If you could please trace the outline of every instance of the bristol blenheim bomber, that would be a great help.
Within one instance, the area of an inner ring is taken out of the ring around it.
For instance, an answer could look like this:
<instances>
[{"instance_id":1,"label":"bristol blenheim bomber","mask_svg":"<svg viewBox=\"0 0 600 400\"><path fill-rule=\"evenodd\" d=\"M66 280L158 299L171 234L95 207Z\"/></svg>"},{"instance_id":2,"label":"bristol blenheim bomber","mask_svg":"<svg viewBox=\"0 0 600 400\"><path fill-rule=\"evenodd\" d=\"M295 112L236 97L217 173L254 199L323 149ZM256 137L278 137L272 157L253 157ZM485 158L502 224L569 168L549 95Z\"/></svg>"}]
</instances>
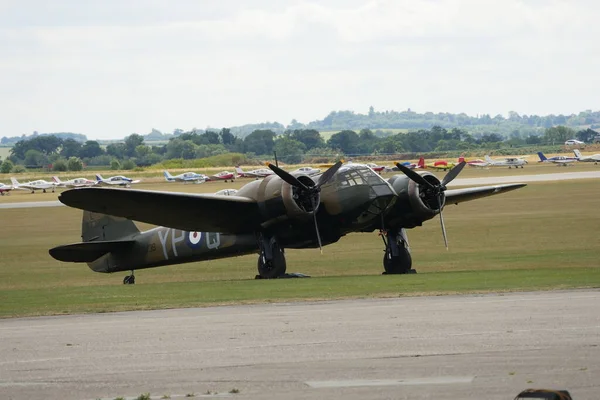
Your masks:
<instances>
[{"instance_id":1,"label":"bristol blenheim bomber","mask_svg":"<svg viewBox=\"0 0 600 400\"><path fill-rule=\"evenodd\" d=\"M318 248L336 242L348 233L381 231L384 241L383 266L386 274L414 273L406 232L439 214L444 241L446 237L442 211L446 204L456 204L520 188L525 184L508 184L447 190L446 185L457 176L465 164L459 163L441 181L429 172L416 172L402 165L397 165L401 173L386 180L366 165L338 162L320 175L291 174L269 163L274 174L246 184L233 195L198 194L110 188L79 188L63 192L58 199L66 205L84 210L82 226L82 242L53 248L49 252L55 259L67 262L86 262L93 271L106 273L132 271L123 281L128 284L135 283L133 270L183 263L258 253L258 273L260 278L276 278L285 275L286 267L285 249ZM161 226L141 233L132 221L139 221Z\"/></svg>"}]
</instances>

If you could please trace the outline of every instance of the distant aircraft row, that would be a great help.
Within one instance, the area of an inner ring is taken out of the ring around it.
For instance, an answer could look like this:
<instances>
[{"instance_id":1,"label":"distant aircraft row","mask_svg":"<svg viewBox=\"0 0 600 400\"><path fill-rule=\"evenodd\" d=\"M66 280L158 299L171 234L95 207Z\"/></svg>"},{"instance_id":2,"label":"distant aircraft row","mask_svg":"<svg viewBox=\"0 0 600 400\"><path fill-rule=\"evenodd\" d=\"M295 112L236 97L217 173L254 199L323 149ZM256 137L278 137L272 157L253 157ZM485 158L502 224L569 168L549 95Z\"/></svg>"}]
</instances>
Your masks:
<instances>
[{"instance_id":1,"label":"distant aircraft row","mask_svg":"<svg viewBox=\"0 0 600 400\"><path fill-rule=\"evenodd\" d=\"M0 196L14 189L29 190L33 193L37 190L41 190L45 193L50 189L53 193L57 187L72 188L87 187L96 185L129 187L141 181L119 175L104 179L100 174L96 174L96 181L83 178L77 178L62 182L57 176L52 177L54 181L36 180L25 183L19 183L15 177L10 178L12 185L6 185L0 182ZM411 169L431 169L447 171L464 160L468 166L483 168L495 167L522 168L529 162L523 157L509 157L499 160L495 160L486 155L484 159L466 160L461 156L456 163L451 161L441 160L429 163L425 162L424 158L420 158L418 163L403 162L402 165ZM187 172L173 176L167 170L163 171L166 182L201 183L220 180L233 182L236 177L243 178L263 178L274 173L271 169L264 168L247 171L236 165L235 172L223 171L213 175L206 175L193 172ZM597 165L600 161L600 153L584 157L578 149L573 149L575 157L556 156L548 158L541 152L537 152L541 162L550 163L565 166L577 162L593 162ZM320 168L302 167L290 172L294 174L317 175L321 173ZM378 174L384 171L398 170L397 167L388 167L370 163L365 164ZM234 189L225 189L223 194L230 194ZM329 163L320 166L330 168Z\"/></svg>"}]
</instances>

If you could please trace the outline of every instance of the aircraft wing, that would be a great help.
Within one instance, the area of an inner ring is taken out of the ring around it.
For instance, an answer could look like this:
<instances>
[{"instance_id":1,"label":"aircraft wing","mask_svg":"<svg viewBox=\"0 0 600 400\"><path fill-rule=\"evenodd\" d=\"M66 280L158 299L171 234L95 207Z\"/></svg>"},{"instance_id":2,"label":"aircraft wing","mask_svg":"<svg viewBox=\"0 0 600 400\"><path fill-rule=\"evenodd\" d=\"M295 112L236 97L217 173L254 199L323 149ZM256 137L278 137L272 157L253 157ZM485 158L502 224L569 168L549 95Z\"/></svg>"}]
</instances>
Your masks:
<instances>
[{"instance_id":1,"label":"aircraft wing","mask_svg":"<svg viewBox=\"0 0 600 400\"><path fill-rule=\"evenodd\" d=\"M446 200L446 204L456 204L498 194L507 192L526 186L524 183L516 183L512 184L506 184L490 186L474 187L458 189L450 189L445 192Z\"/></svg>"},{"instance_id":2,"label":"aircraft wing","mask_svg":"<svg viewBox=\"0 0 600 400\"><path fill-rule=\"evenodd\" d=\"M237 196L222 196L211 194L195 194L139 190L130 190L106 188L80 188L66 191L59 196L59 200L65 205L84 210L122 217L151 224L189 231L219 232L226 233L240 233L251 232L257 229L261 222L259 206L253 199Z\"/></svg>"}]
</instances>

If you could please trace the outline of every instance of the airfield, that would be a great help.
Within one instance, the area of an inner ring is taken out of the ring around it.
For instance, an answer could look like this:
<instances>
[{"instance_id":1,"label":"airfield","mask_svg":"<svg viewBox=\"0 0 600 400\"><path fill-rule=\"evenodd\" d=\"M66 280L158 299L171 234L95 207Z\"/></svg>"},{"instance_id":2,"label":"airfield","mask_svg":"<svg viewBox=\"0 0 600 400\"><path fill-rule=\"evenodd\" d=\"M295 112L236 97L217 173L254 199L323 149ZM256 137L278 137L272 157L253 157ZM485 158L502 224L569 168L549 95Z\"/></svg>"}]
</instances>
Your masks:
<instances>
[{"instance_id":1,"label":"airfield","mask_svg":"<svg viewBox=\"0 0 600 400\"><path fill-rule=\"evenodd\" d=\"M458 186L527 181L529 186L510 193L444 208L450 250L444 249L438 218L408 232L417 275L381 276L383 245L376 233L353 234L325 248L323 256L316 250L287 251L288 271L306 273L314 278L268 281L254 280L256 255L138 271L136 286L121 285L123 274L107 275L93 273L85 265L59 263L47 255L49 247L79 241L81 212L67 207L25 207L0 210L0 317L22 317L0 320L0 398L89 399L134 398L149 391L153 398L204 397L274 398L375 398L446 399L467 398L510 399L527 387L548 387L569 390L576 400L598 398L600 319L597 310L600 282L597 230L599 224L600 166L583 164L570 167L537 164L520 170L467 168L454 183ZM170 184L149 178L135 188L210 193L227 187L237 188L250 180L237 179L235 183ZM35 194L14 192L0 199L0 205L57 201L57 193ZM163 308L169 310L117 312Z\"/></svg>"}]
</instances>

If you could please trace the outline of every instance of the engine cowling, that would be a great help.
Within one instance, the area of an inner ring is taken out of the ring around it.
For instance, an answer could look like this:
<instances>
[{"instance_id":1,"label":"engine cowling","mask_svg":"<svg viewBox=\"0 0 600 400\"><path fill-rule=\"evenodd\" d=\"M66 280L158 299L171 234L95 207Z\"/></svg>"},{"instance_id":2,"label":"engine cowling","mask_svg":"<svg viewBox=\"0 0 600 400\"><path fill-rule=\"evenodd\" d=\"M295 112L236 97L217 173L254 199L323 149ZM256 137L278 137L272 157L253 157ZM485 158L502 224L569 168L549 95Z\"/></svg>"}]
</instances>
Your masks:
<instances>
[{"instance_id":1,"label":"engine cowling","mask_svg":"<svg viewBox=\"0 0 600 400\"><path fill-rule=\"evenodd\" d=\"M265 226L292 219L305 221L313 217L313 213L318 210L320 199L320 195L318 191L308 193L300 188L294 187L275 175L265 177L263 180L253 182L246 185L236 194L240 196L255 198L259 206L264 222ZM315 182L309 177L305 175L300 175L296 178L309 188L315 186Z\"/></svg>"},{"instance_id":2,"label":"engine cowling","mask_svg":"<svg viewBox=\"0 0 600 400\"><path fill-rule=\"evenodd\" d=\"M441 208L438 199L438 195L410 179L405 175L394 175L388 181L397 193L398 198L395 204L386 217L386 223L387 227L397 227L412 228L416 226L421 226L423 222L433 218L438 214L445 204L445 196L442 191L440 196L441 204ZM424 171L419 173L422 177L434 185L439 186L440 182L436 176L428 172Z\"/></svg>"}]
</instances>

